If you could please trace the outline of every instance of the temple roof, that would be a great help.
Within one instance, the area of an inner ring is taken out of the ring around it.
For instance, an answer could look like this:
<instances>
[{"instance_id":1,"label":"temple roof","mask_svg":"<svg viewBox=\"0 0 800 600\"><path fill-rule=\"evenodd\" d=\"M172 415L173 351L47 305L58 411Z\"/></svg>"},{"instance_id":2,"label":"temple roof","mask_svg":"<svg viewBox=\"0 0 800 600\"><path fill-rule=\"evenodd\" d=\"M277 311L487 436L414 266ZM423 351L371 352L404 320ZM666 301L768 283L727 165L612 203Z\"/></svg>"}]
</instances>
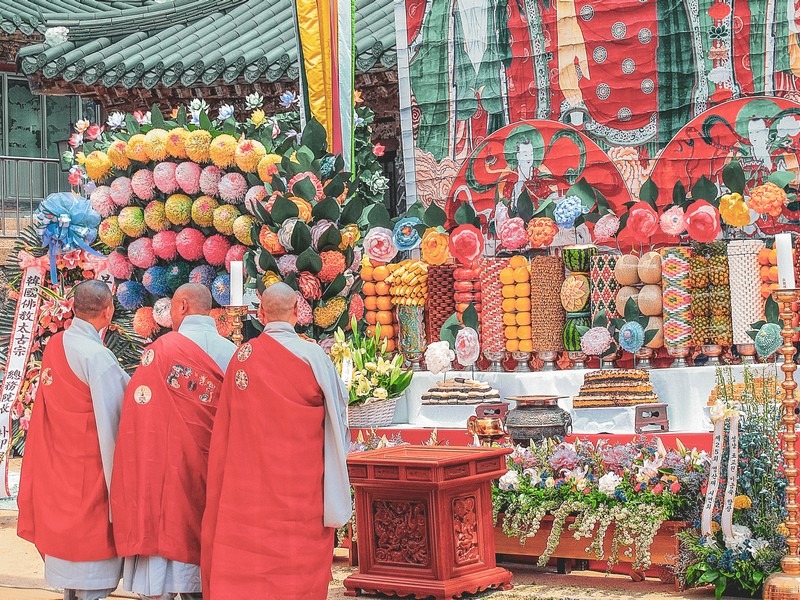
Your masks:
<instances>
[{"instance_id":1,"label":"temple roof","mask_svg":"<svg viewBox=\"0 0 800 600\"><path fill-rule=\"evenodd\" d=\"M20 48L16 58L19 71L46 84L47 80L61 80L79 85L152 89L156 87L201 87L239 83L272 82L283 79L296 79L298 74L296 45L291 0L109 0L13 0L0 16L0 29L11 35L12 27L27 35L45 32L47 28L64 27L68 29L68 40L54 45L43 42ZM394 67L396 60L392 0L356 0L355 42L357 71Z\"/></svg>"}]
</instances>

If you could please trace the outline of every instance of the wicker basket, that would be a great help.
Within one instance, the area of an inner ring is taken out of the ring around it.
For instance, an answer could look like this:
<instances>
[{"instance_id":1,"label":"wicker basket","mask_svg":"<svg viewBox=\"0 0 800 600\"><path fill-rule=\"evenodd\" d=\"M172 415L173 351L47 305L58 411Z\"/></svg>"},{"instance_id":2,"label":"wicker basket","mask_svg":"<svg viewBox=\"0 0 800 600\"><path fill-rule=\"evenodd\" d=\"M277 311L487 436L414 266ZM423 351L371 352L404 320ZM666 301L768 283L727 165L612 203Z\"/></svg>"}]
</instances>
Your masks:
<instances>
[{"instance_id":1,"label":"wicker basket","mask_svg":"<svg viewBox=\"0 0 800 600\"><path fill-rule=\"evenodd\" d=\"M361 405L352 405L348 406L348 423L351 428L358 427L384 427L392 424L398 398L394 397L384 400L380 400Z\"/></svg>"}]
</instances>

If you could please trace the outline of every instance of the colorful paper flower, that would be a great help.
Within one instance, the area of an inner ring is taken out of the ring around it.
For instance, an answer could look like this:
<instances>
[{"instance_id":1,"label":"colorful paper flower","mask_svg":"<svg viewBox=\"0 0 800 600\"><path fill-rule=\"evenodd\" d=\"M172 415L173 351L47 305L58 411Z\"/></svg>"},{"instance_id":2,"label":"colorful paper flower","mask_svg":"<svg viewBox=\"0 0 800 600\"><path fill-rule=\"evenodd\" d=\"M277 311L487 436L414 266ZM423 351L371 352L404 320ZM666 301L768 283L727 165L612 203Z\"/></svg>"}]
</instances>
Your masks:
<instances>
[{"instance_id":1,"label":"colorful paper flower","mask_svg":"<svg viewBox=\"0 0 800 600\"><path fill-rule=\"evenodd\" d=\"M277 234L279 242L286 250L291 252L294 249L292 243L292 236L297 223L300 220L296 218L289 218L284 221Z\"/></svg>"},{"instance_id":2,"label":"colorful paper flower","mask_svg":"<svg viewBox=\"0 0 800 600\"><path fill-rule=\"evenodd\" d=\"M162 231L169 228L170 223L166 216L165 203L160 201L152 201L144 208L144 219L146 224L149 229L155 232Z\"/></svg>"},{"instance_id":3,"label":"colorful paper flower","mask_svg":"<svg viewBox=\"0 0 800 600\"><path fill-rule=\"evenodd\" d=\"M210 145L209 152L209 156L211 160L217 167L224 168L234 165L236 149L238 144L236 139L232 136L227 134L222 134L213 139Z\"/></svg>"},{"instance_id":4,"label":"colorful paper flower","mask_svg":"<svg viewBox=\"0 0 800 600\"><path fill-rule=\"evenodd\" d=\"M219 205L217 201L209 196L200 196L192 203L191 214L192 221L197 225L201 227L209 227L213 226L213 221L214 211Z\"/></svg>"},{"instance_id":5,"label":"colorful paper flower","mask_svg":"<svg viewBox=\"0 0 800 600\"><path fill-rule=\"evenodd\" d=\"M706 201L702 200L697 200L692 203L687 210L685 216L686 226L686 230L690 238L698 242L710 242L717 238L721 231L720 217L717 209Z\"/></svg>"},{"instance_id":6,"label":"colorful paper flower","mask_svg":"<svg viewBox=\"0 0 800 600\"><path fill-rule=\"evenodd\" d=\"M641 325L635 321L631 321L626 323L619 329L619 344L622 349L633 354L640 350L644 344L644 338L645 332Z\"/></svg>"},{"instance_id":7,"label":"colorful paper flower","mask_svg":"<svg viewBox=\"0 0 800 600\"><path fill-rule=\"evenodd\" d=\"M473 365L477 360L480 354L480 346L478 333L472 327L464 327L459 330L456 336L455 343L455 348L456 360L463 366L467 367Z\"/></svg>"},{"instance_id":8,"label":"colorful paper flower","mask_svg":"<svg viewBox=\"0 0 800 600\"><path fill-rule=\"evenodd\" d=\"M128 258L132 265L136 267L146 269L156 264L157 258L154 251L151 239L146 237L137 239L130 243L127 250L128 254Z\"/></svg>"},{"instance_id":9,"label":"colorful paper flower","mask_svg":"<svg viewBox=\"0 0 800 600\"><path fill-rule=\"evenodd\" d=\"M200 265L192 269L189 275L189 283L197 283L203 285L208 288L211 289L213 283L217 276L217 271L213 266L205 264L207 265Z\"/></svg>"},{"instance_id":10,"label":"colorful paper flower","mask_svg":"<svg viewBox=\"0 0 800 600\"><path fill-rule=\"evenodd\" d=\"M142 276L142 282L149 293L159 298L167 296L171 293L166 280L167 269L164 267L156 265L148 268Z\"/></svg>"},{"instance_id":11,"label":"colorful paper flower","mask_svg":"<svg viewBox=\"0 0 800 600\"><path fill-rule=\"evenodd\" d=\"M252 230L253 226L256 222L254 218L249 215L241 215L235 219L233 225L233 234L240 243L249 246L253 245Z\"/></svg>"},{"instance_id":12,"label":"colorful paper flower","mask_svg":"<svg viewBox=\"0 0 800 600\"><path fill-rule=\"evenodd\" d=\"M296 174L289 182L287 188L293 195L298 195L294 188L295 184L303 180L306 180L311 183L315 190L315 194L313 200L320 201L325 197L322 184L318 178L313 173L307 172Z\"/></svg>"},{"instance_id":13,"label":"colorful paper flower","mask_svg":"<svg viewBox=\"0 0 800 600\"><path fill-rule=\"evenodd\" d=\"M130 165L130 160L126 154L127 142L123 140L114 140L110 145L108 149L107 154L115 169L122 170L127 169Z\"/></svg>"},{"instance_id":14,"label":"colorful paper flower","mask_svg":"<svg viewBox=\"0 0 800 600\"><path fill-rule=\"evenodd\" d=\"M126 154L129 159L145 163L149 161L149 159L145 147L145 136L142 134L133 134L127 143Z\"/></svg>"},{"instance_id":15,"label":"colorful paper flower","mask_svg":"<svg viewBox=\"0 0 800 600\"><path fill-rule=\"evenodd\" d=\"M146 291L144 287L141 283L133 281L124 281L117 286L116 296L121 306L127 310L134 310L144 305Z\"/></svg>"},{"instance_id":16,"label":"colorful paper flower","mask_svg":"<svg viewBox=\"0 0 800 600\"><path fill-rule=\"evenodd\" d=\"M336 226L333 222L325 219L321 219L311 227L311 245L313 249L319 251L319 243L322 236L328 229Z\"/></svg>"},{"instance_id":17,"label":"colorful paper flower","mask_svg":"<svg viewBox=\"0 0 800 600\"><path fill-rule=\"evenodd\" d=\"M155 194L155 184L153 174L153 172L148 169L140 169L131 176L131 186L135 195L142 200L148 201L154 198Z\"/></svg>"},{"instance_id":18,"label":"colorful paper flower","mask_svg":"<svg viewBox=\"0 0 800 600\"><path fill-rule=\"evenodd\" d=\"M750 209L760 214L765 214L776 218L780 216L787 199L786 192L775 184L768 182L751 190L749 199L747 203Z\"/></svg>"},{"instance_id":19,"label":"colorful paper flower","mask_svg":"<svg viewBox=\"0 0 800 600\"><path fill-rule=\"evenodd\" d=\"M581 348L584 353L590 356L602 356L610 349L613 339L608 329L604 327L593 327L586 332L581 338Z\"/></svg>"},{"instance_id":20,"label":"colorful paper flower","mask_svg":"<svg viewBox=\"0 0 800 600\"><path fill-rule=\"evenodd\" d=\"M90 201L93 209L99 213L102 217L107 217L111 215L116 211L117 207L111 198L110 193L110 187L102 185L96 187L92 192L90 196Z\"/></svg>"},{"instance_id":21,"label":"colorful paper flower","mask_svg":"<svg viewBox=\"0 0 800 600\"><path fill-rule=\"evenodd\" d=\"M763 358L767 358L776 352L784 342L781 336L781 329L779 325L774 323L765 323L758 331L754 340L757 353Z\"/></svg>"},{"instance_id":22,"label":"colorful paper flower","mask_svg":"<svg viewBox=\"0 0 800 600\"><path fill-rule=\"evenodd\" d=\"M355 319L356 321L360 321L364 318L365 312L365 306L363 298L358 294L351 295L348 311L350 320Z\"/></svg>"},{"instance_id":23,"label":"colorful paper flower","mask_svg":"<svg viewBox=\"0 0 800 600\"><path fill-rule=\"evenodd\" d=\"M166 151L168 155L174 158L182 159L187 158L186 144L189 137L189 132L183 128L174 128L167 132L166 147ZM195 192L186 192L189 193L197 193Z\"/></svg>"},{"instance_id":24,"label":"colorful paper flower","mask_svg":"<svg viewBox=\"0 0 800 600\"><path fill-rule=\"evenodd\" d=\"M309 223L312 219L312 207L310 203L306 201L301 198L295 197L291 197L288 199L296 205L298 209L298 219L305 222L305 223Z\"/></svg>"},{"instance_id":25,"label":"colorful paper flower","mask_svg":"<svg viewBox=\"0 0 800 600\"><path fill-rule=\"evenodd\" d=\"M619 218L614 213L609 213L602 216L595 224L593 232L595 240L599 242L611 240L616 235L619 230L620 224Z\"/></svg>"},{"instance_id":26,"label":"colorful paper flower","mask_svg":"<svg viewBox=\"0 0 800 600\"><path fill-rule=\"evenodd\" d=\"M335 325L347 308L347 304L344 298L338 296L331 299L324 305L317 306L313 314L315 324L321 328L326 329Z\"/></svg>"},{"instance_id":27,"label":"colorful paper flower","mask_svg":"<svg viewBox=\"0 0 800 600\"><path fill-rule=\"evenodd\" d=\"M184 144L187 157L191 160L198 163L204 163L209 161L209 151L212 138L210 132L202 129L197 129L188 133Z\"/></svg>"},{"instance_id":28,"label":"colorful paper flower","mask_svg":"<svg viewBox=\"0 0 800 600\"><path fill-rule=\"evenodd\" d=\"M165 130L158 128L153 128L145 134L144 148L150 161L163 161L167 156L167 152L166 148L167 144L167 133Z\"/></svg>"},{"instance_id":29,"label":"colorful paper flower","mask_svg":"<svg viewBox=\"0 0 800 600\"><path fill-rule=\"evenodd\" d=\"M340 232L342 240L339 245L339 249L344 251L349 247L355 247L355 244L361 239L361 234L358 225L354 224L347 224Z\"/></svg>"},{"instance_id":30,"label":"colorful paper flower","mask_svg":"<svg viewBox=\"0 0 800 600\"><path fill-rule=\"evenodd\" d=\"M87 175L94 181L99 183L108 177L114 168L112 162L106 153L101 151L92 151L87 157L84 165Z\"/></svg>"},{"instance_id":31,"label":"colorful paper flower","mask_svg":"<svg viewBox=\"0 0 800 600\"><path fill-rule=\"evenodd\" d=\"M178 233L176 237L176 246L178 254L187 261L197 261L203 259L203 245L206 239L204 235L198 230L190 228L185 228Z\"/></svg>"},{"instance_id":32,"label":"colorful paper flower","mask_svg":"<svg viewBox=\"0 0 800 600\"><path fill-rule=\"evenodd\" d=\"M177 256L176 239L177 234L173 231L167 230L155 234L152 240L154 253L162 260L172 260Z\"/></svg>"},{"instance_id":33,"label":"colorful paper flower","mask_svg":"<svg viewBox=\"0 0 800 600\"><path fill-rule=\"evenodd\" d=\"M727 225L734 227L743 227L749 225L750 221L750 211L741 194L735 193L723 195L720 199L719 208L719 212L722 219Z\"/></svg>"},{"instance_id":34,"label":"colorful paper flower","mask_svg":"<svg viewBox=\"0 0 800 600\"><path fill-rule=\"evenodd\" d=\"M575 220L582 214L587 212L583 206L581 200L578 196L570 195L558 202L554 210L553 219L560 228L567 229L573 229Z\"/></svg>"},{"instance_id":35,"label":"colorful paper flower","mask_svg":"<svg viewBox=\"0 0 800 600\"><path fill-rule=\"evenodd\" d=\"M182 285L188 282L188 280L191 269L190 265L183 261L177 261L170 264L167 268L167 283L173 293Z\"/></svg>"},{"instance_id":36,"label":"colorful paper flower","mask_svg":"<svg viewBox=\"0 0 800 600\"><path fill-rule=\"evenodd\" d=\"M185 161L177 165L175 172L175 178L181 190L188 195L196 195L200 190L200 178L202 171L201 167L196 162Z\"/></svg>"},{"instance_id":37,"label":"colorful paper flower","mask_svg":"<svg viewBox=\"0 0 800 600\"><path fill-rule=\"evenodd\" d=\"M550 246L553 242L558 231L558 225L551 219L547 217L535 217L528 223L527 230L528 238L530 243L533 248L542 248Z\"/></svg>"},{"instance_id":38,"label":"colorful paper flower","mask_svg":"<svg viewBox=\"0 0 800 600\"><path fill-rule=\"evenodd\" d=\"M459 262L463 264L471 264L480 256L484 248L484 239L479 229L472 225L460 225L450 234L449 245L450 254Z\"/></svg>"},{"instance_id":39,"label":"colorful paper flower","mask_svg":"<svg viewBox=\"0 0 800 600\"><path fill-rule=\"evenodd\" d=\"M173 194L167 198L165 205L165 214L168 220L175 225L181 226L185 226L189 224L191 220L192 208L192 201L190 197L183 194Z\"/></svg>"},{"instance_id":40,"label":"colorful paper flower","mask_svg":"<svg viewBox=\"0 0 800 600\"><path fill-rule=\"evenodd\" d=\"M364 239L364 251L369 258L374 261L388 263L397 255L398 249L395 245L393 240L392 231L386 228L380 227L376 227L369 230Z\"/></svg>"},{"instance_id":41,"label":"colorful paper flower","mask_svg":"<svg viewBox=\"0 0 800 600\"><path fill-rule=\"evenodd\" d=\"M262 277L262 284L264 285L265 289L276 283L280 283L282 280L279 275L272 271L267 271Z\"/></svg>"},{"instance_id":42,"label":"colorful paper flower","mask_svg":"<svg viewBox=\"0 0 800 600\"><path fill-rule=\"evenodd\" d=\"M282 156L275 154L268 154L259 161L257 169L259 178L264 182L271 183L273 176L278 174L278 166L282 160Z\"/></svg>"},{"instance_id":43,"label":"colorful paper flower","mask_svg":"<svg viewBox=\"0 0 800 600\"><path fill-rule=\"evenodd\" d=\"M685 216L683 208L676 206L672 206L662 214L659 220L661 230L666 234L672 236L680 236L685 230Z\"/></svg>"},{"instance_id":44,"label":"colorful paper flower","mask_svg":"<svg viewBox=\"0 0 800 600\"><path fill-rule=\"evenodd\" d=\"M259 244L268 252L274 256L278 256L286 252L285 248L281 245L278 235L267 226L262 226L259 235Z\"/></svg>"},{"instance_id":45,"label":"colorful paper flower","mask_svg":"<svg viewBox=\"0 0 800 600\"><path fill-rule=\"evenodd\" d=\"M209 237L204 241L202 249L203 256L210 265L219 266L223 265L225 261L225 257L231 245L227 238L221 235L217 234Z\"/></svg>"},{"instance_id":46,"label":"colorful paper flower","mask_svg":"<svg viewBox=\"0 0 800 600\"><path fill-rule=\"evenodd\" d=\"M626 225L626 230L632 239L641 244L645 244L649 243L652 236L658 231L659 219L657 214L651 206L645 202L638 202L630 208Z\"/></svg>"},{"instance_id":47,"label":"colorful paper flower","mask_svg":"<svg viewBox=\"0 0 800 600\"><path fill-rule=\"evenodd\" d=\"M528 237L524 220L518 217L513 217L503 221L499 228L498 235L501 243L506 249L513 250L517 250L525 247L528 243Z\"/></svg>"},{"instance_id":48,"label":"colorful paper flower","mask_svg":"<svg viewBox=\"0 0 800 600\"><path fill-rule=\"evenodd\" d=\"M156 322L153 316L153 307L142 307L137 310L134 316L133 323L133 329L136 334L143 338L148 339L160 331L160 327Z\"/></svg>"},{"instance_id":49,"label":"colorful paper flower","mask_svg":"<svg viewBox=\"0 0 800 600\"><path fill-rule=\"evenodd\" d=\"M421 243L421 238L415 226L421 225L420 219L413 217L407 217L399 220L395 225L392 235L392 241L399 251L407 251L418 247Z\"/></svg>"},{"instance_id":50,"label":"colorful paper flower","mask_svg":"<svg viewBox=\"0 0 800 600\"><path fill-rule=\"evenodd\" d=\"M212 284L211 290L213 299L221 306L228 306L230 303L230 275L226 273L217 276Z\"/></svg>"},{"instance_id":51,"label":"colorful paper flower","mask_svg":"<svg viewBox=\"0 0 800 600\"><path fill-rule=\"evenodd\" d=\"M199 183L202 193L212 197L217 197L219 193L219 183L224 173L218 167L211 165L204 168L201 172Z\"/></svg>"},{"instance_id":52,"label":"colorful paper flower","mask_svg":"<svg viewBox=\"0 0 800 600\"><path fill-rule=\"evenodd\" d=\"M130 278L134 270L132 263L128 260L127 256L119 252L114 251L107 256L106 267L109 273L116 279L121 279L125 280Z\"/></svg>"},{"instance_id":53,"label":"colorful paper flower","mask_svg":"<svg viewBox=\"0 0 800 600\"><path fill-rule=\"evenodd\" d=\"M171 307L171 299L167 297L163 298L159 298L154 304L153 309L153 318L159 326L170 329L172 328Z\"/></svg>"},{"instance_id":54,"label":"colorful paper flower","mask_svg":"<svg viewBox=\"0 0 800 600\"><path fill-rule=\"evenodd\" d=\"M169 194L176 192L179 188L176 178L176 164L171 162L161 162L154 167L153 172L153 177L155 185L162 193Z\"/></svg>"},{"instance_id":55,"label":"colorful paper flower","mask_svg":"<svg viewBox=\"0 0 800 600\"><path fill-rule=\"evenodd\" d=\"M264 146L261 142L255 140L241 139L236 147L234 159L237 167L245 173L253 173L257 171L259 163L266 155L266 150Z\"/></svg>"},{"instance_id":56,"label":"colorful paper flower","mask_svg":"<svg viewBox=\"0 0 800 600\"><path fill-rule=\"evenodd\" d=\"M239 173L226 173L220 180L218 186L219 195L222 200L231 204L239 204L243 202L248 189L248 185L244 176Z\"/></svg>"},{"instance_id":57,"label":"colorful paper flower","mask_svg":"<svg viewBox=\"0 0 800 600\"><path fill-rule=\"evenodd\" d=\"M231 262L236 261L242 261L247 251L246 247L242 245L233 245L228 251L225 258L225 266L226 270L230 271L230 266Z\"/></svg>"},{"instance_id":58,"label":"colorful paper flower","mask_svg":"<svg viewBox=\"0 0 800 600\"><path fill-rule=\"evenodd\" d=\"M310 305L300 292L296 292L297 296L297 322L301 327L305 327L311 325L313 321L313 313Z\"/></svg>"},{"instance_id":59,"label":"colorful paper flower","mask_svg":"<svg viewBox=\"0 0 800 600\"><path fill-rule=\"evenodd\" d=\"M452 369L452 362L455 358L455 355L451 349L447 341L441 341L428 344L424 354L425 358L425 363L428 369L432 374L437 375L448 371Z\"/></svg>"},{"instance_id":60,"label":"colorful paper flower","mask_svg":"<svg viewBox=\"0 0 800 600\"><path fill-rule=\"evenodd\" d=\"M140 207L130 206L122 209L118 216L118 221L119 227L124 233L130 237L135 238L142 236L145 232L146 228L143 211Z\"/></svg>"},{"instance_id":61,"label":"colorful paper flower","mask_svg":"<svg viewBox=\"0 0 800 600\"><path fill-rule=\"evenodd\" d=\"M268 195L266 188L262 185L257 185L249 188L245 196L245 206L250 212L254 212L254 207L259 204L264 202Z\"/></svg>"},{"instance_id":62,"label":"colorful paper flower","mask_svg":"<svg viewBox=\"0 0 800 600\"><path fill-rule=\"evenodd\" d=\"M288 274L297 272L297 255L285 254L277 258L276 262L281 276L285 278Z\"/></svg>"},{"instance_id":63,"label":"colorful paper flower","mask_svg":"<svg viewBox=\"0 0 800 600\"><path fill-rule=\"evenodd\" d=\"M233 225L236 219L240 214L239 210L234 206L227 204L220 206L214 210L213 224L215 229L220 233L227 235L233 235Z\"/></svg>"},{"instance_id":64,"label":"colorful paper flower","mask_svg":"<svg viewBox=\"0 0 800 600\"><path fill-rule=\"evenodd\" d=\"M322 295L321 285L319 279L308 271L301 271L298 276L298 286L304 297L310 300L320 300Z\"/></svg>"},{"instance_id":65,"label":"colorful paper flower","mask_svg":"<svg viewBox=\"0 0 800 600\"><path fill-rule=\"evenodd\" d=\"M449 243L449 236L436 228L428 228L423 234L421 242L421 249L422 259L427 263L431 265L442 265L450 258Z\"/></svg>"},{"instance_id":66,"label":"colorful paper flower","mask_svg":"<svg viewBox=\"0 0 800 600\"><path fill-rule=\"evenodd\" d=\"M322 268L317 275L320 280L325 283L330 283L339 275L343 273L346 267L345 256L337 250L332 250L323 252L319 255L322 261Z\"/></svg>"}]
</instances>

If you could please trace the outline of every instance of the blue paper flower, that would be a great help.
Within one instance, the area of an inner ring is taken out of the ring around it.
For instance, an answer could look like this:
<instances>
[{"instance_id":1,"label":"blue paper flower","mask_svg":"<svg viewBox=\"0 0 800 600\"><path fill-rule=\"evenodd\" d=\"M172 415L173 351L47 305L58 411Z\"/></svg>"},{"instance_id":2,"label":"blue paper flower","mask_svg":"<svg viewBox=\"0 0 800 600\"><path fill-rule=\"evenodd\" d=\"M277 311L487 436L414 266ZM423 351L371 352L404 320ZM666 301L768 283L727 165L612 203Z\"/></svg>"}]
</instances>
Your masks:
<instances>
[{"instance_id":1,"label":"blue paper flower","mask_svg":"<svg viewBox=\"0 0 800 600\"><path fill-rule=\"evenodd\" d=\"M626 352L635 353L644 345L644 330L640 324L634 320L630 322L626 322L619 330L619 344Z\"/></svg>"},{"instance_id":2,"label":"blue paper flower","mask_svg":"<svg viewBox=\"0 0 800 600\"><path fill-rule=\"evenodd\" d=\"M395 246L401 251L411 250L417 247L421 244L421 238L415 226L422 223L417 217L401 218L395 225L392 236Z\"/></svg>"},{"instance_id":3,"label":"blue paper flower","mask_svg":"<svg viewBox=\"0 0 800 600\"><path fill-rule=\"evenodd\" d=\"M218 276L213 282L211 290L213 299L221 306L227 306L230 302L230 275L226 273Z\"/></svg>"},{"instance_id":4,"label":"blue paper flower","mask_svg":"<svg viewBox=\"0 0 800 600\"><path fill-rule=\"evenodd\" d=\"M282 93L279 98L281 107L286 108L290 108L297 103L299 99L296 93L292 91L287 90Z\"/></svg>"},{"instance_id":5,"label":"blue paper flower","mask_svg":"<svg viewBox=\"0 0 800 600\"><path fill-rule=\"evenodd\" d=\"M758 354L763 358L768 357L778 350L783 343L781 335L781 328L778 324L772 323L765 323L759 330L755 338L755 347Z\"/></svg>"},{"instance_id":6,"label":"blue paper flower","mask_svg":"<svg viewBox=\"0 0 800 600\"><path fill-rule=\"evenodd\" d=\"M146 270L142 278L142 282L147 291L158 298L164 297L169 295L171 291L167 282L167 268L160 266L153 266Z\"/></svg>"},{"instance_id":7,"label":"blue paper flower","mask_svg":"<svg viewBox=\"0 0 800 600\"><path fill-rule=\"evenodd\" d=\"M133 281L123 281L117 288L116 294L119 302L122 307L128 310L134 310L144 305L145 295L145 288L141 283Z\"/></svg>"},{"instance_id":8,"label":"blue paper flower","mask_svg":"<svg viewBox=\"0 0 800 600\"><path fill-rule=\"evenodd\" d=\"M167 267L166 282L172 292L174 292L182 285L188 282L191 268L189 264L183 261L178 261L171 264Z\"/></svg>"},{"instance_id":9,"label":"blue paper flower","mask_svg":"<svg viewBox=\"0 0 800 600\"><path fill-rule=\"evenodd\" d=\"M189 276L189 281L192 283L199 283L210 289L217 275L217 270L210 265L201 265L193 268Z\"/></svg>"},{"instance_id":10,"label":"blue paper flower","mask_svg":"<svg viewBox=\"0 0 800 600\"><path fill-rule=\"evenodd\" d=\"M327 156L322 158L320 162L320 173L323 179L327 179L331 177L333 173L335 166L335 156Z\"/></svg>"},{"instance_id":11,"label":"blue paper flower","mask_svg":"<svg viewBox=\"0 0 800 600\"><path fill-rule=\"evenodd\" d=\"M577 196L572 195L565 198L558 203L554 211L553 218L557 225L561 228L566 229L570 229L574 227L574 222L579 216L587 211L582 204L581 199Z\"/></svg>"}]
</instances>

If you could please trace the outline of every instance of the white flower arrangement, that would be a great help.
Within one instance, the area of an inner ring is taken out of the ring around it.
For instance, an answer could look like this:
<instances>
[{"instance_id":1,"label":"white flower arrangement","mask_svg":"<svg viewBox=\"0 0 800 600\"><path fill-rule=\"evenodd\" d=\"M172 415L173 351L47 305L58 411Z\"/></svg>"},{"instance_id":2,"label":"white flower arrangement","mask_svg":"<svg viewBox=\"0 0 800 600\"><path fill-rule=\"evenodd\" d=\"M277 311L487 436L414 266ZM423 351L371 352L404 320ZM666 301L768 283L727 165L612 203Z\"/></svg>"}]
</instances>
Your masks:
<instances>
[{"instance_id":1,"label":"white flower arrangement","mask_svg":"<svg viewBox=\"0 0 800 600\"><path fill-rule=\"evenodd\" d=\"M425 362L429 371L435 375L447 372L452 369L452 361L456 358L447 341L441 341L429 344L425 352Z\"/></svg>"},{"instance_id":2,"label":"white flower arrangement","mask_svg":"<svg viewBox=\"0 0 800 600\"><path fill-rule=\"evenodd\" d=\"M616 473L610 472L601 477L598 482L598 491L608 496L613 496L622 480Z\"/></svg>"}]
</instances>

